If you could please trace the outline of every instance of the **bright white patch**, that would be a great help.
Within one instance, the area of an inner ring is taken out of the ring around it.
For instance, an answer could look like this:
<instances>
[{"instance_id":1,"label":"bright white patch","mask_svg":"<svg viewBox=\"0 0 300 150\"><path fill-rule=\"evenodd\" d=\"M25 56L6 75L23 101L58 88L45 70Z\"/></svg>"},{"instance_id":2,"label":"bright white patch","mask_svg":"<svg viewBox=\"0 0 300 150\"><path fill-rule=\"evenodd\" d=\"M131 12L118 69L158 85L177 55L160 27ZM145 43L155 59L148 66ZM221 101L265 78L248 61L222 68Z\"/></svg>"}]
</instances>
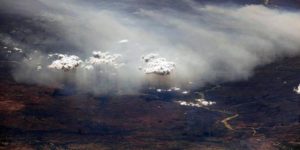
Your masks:
<instances>
[{"instance_id":1,"label":"bright white patch","mask_svg":"<svg viewBox=\"0 0 300 150\"><path fill-rule=\"evenodd\" d=\"M181 89L177 87L173 87L172 89L174 89L176 91L182 90Z\"/></svg>"},{"instance_id":2,"label":"bright white patch","mask_svg":"<svg viewBox=\"0 0 300 150\"><path fill-rule=\"evenodd\" d=\"M184 106L199 107L203 107L210 106L216 104L216 102L208 101L204 99L196 99L195 102L180 101L176 101L176 103L178 103L180 105Z\"/></svg>"},{"instance_id":3,"label":"bright white patch","mask_svg":"<svg viewBox=\"0 0 300 150\"><path fill-rule=\"evenodd\" d=\"M42 69L42 66L40 65L38 65L36 69L38 70L38 71Z\"/></svg>"},{"instance_id":4,"label":"bright white patch","mask_svg":"<svg viewBox=\"0 0 300 150\"><path fill-rule=\"evenodd\" d=\"M123 43L128 43L130 41L126 39L122 39L124 40L120 40L118 43L122 44Z\"/></svg>"},{"instance_id":5,"label":"bright white patch","mask_svg":"<svg viewBox=\"0 0 300 150\"><path fill-rule=\"evenodd\" d=\"M157 92L172 92L172 91L176 92L182 90L180 88L176 87L170 87L172 88L164 89L156 89ZM183 91L180 93L185 94L191 93L188 91ZM150 87L147 89L152 90L156 88Z\"/></svg>"},{"instance_id":6,"label":"bright white patch","mask_svg":"<svg viewBox=\"0 0 300 150\"><path fill-rule=\"evenodd\" d=\"M2 47L5 49L7 49L7 47Z\"/></svg>"},{"instance_id":7,"label":"bright white patch","mask_svg":"<svg viewBox=\"0 0 300 150\"><path fill-rule=\"evenodd\" d=\"M121 67L125 64L121 63L119 63L118 60L121 56L120 54L111 54L108 52L94 51L93 54L93 56L89 58L89 59L85 61L86 66L84 67L87 69L92 69L97 66L103 66L103 65L112 67L116 69Z\"/></svg>"},{"instance_id":8,"label":"bright white patch","mask_svg":"<svg viewBox=\"0 0 300 150\"><path fill-rule=\"evenodd\" d=\"M168 89L163 89L163 91L168 91L169 92L176 91L180 91L181 89L177 87L172 87ZM181 92L184 94L188 94L190 92L186 91Z\"/></svg>"},{"instance_id":9,"label":"bright white patch","mask_svg":"<svg viewBox=\"0 0 300 150\"><path fill-rule=\"evenodd\" d=\"M183 91L182 94L188 94L190 92L188 91Z\"/></svg>"},{"instance_id":10,"label":"bright white patch","mask_svg":"<svg viewBox=\"0 0 300 150\"><path fill-rule=\"evenodd\" d=\"M143 60L146 65L143 69L146 74L152 74L165 75L169 75L175 68L175 64L174 62L170 62L165 59L166 58L159 57L159 55L154 53L151 53L147 55L142 57Z\"/></svg>"},{"instance_id":11,"label":"bright white patch","mask_svg":"<svg viewBox=\"0 0 300 150\"><path fill-rule=\"evenodd\" d=\"M54 54L48 54L48 59L53 57Z\"/></svg>"},{"instance_id":12,"label":"bright white patch","mask_svg":"<svg viewBox=\"0 0 300 150\"><path fill-rule=\"evenodd\" d=\"M210 101L208 101L204 99L196 99L195 101L203 105L204 106L208 106L216 104L216 102Z\"/></svg>"},{"instance_id":13,"label":"bright white patch","mask_svg":"<svg viewBox=\"0 0 300 150\"><path fill-rule=\"evenodd\" d=\"M74 55L70 55L58 54L58 59L53 61L52 64L49 65L48 68L52 69L68 71L76 69L82 62L80 58L79 57Z\"/></svg>"},{"instance_id":14,"label":"bright white patch","mask_svg":"<svg viewBox=\"0 0 300 150\"><path fill-rule=\"evenodd\" d=\"M298 94L300 94L300 83L297 88L294 88L294 91Z\"/></svg>"},{"instance_id":15,"label":"bright white patch","mask_svg":"<svg viewBox=\"0 0 300 150\"><path fill-rule=\"evenodd\" d=\"M91 65L84 65L83 68L87 70L93 70L95 68Z\"/></svg>"},{"instance_id":16,"label":"bright white patch","mask_svg":"<svg viewBox=\"0 0 300 150\"><path fill-rule=\"evenodd\" d=\"M22 52L24 51L21 49L16 47L12 49L15 50L17 52L23 53Z\"/></svg>"}]
</instances>

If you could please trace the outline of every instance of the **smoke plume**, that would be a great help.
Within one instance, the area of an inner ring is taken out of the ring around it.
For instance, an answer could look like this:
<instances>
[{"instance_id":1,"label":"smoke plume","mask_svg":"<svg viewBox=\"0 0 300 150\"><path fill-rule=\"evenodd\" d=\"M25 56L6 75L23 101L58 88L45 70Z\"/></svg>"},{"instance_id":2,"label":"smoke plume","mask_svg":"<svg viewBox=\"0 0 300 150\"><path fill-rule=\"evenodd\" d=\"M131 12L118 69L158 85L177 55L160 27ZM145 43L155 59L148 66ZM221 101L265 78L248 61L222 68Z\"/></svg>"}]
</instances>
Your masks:
<instances>
[{"instance_id":1,"label":"smoke plume","mask_svg":"<svg viewBox=\"0 0 300 150\"><path fill-rule=\"evenodd\" d=\"M60 37L78 51L74 52L83 62L93 55L93 51L108 52L121 55L121 62L125 64L116 71L112 72L100 70L90 72L80 69L70 72L48 70L47 66L51 64L46 51L65 53L72 56L72 51L65 51L61 49L41 50L37 52L31 51L29 55L32 59L15 71L14 76L19 82L31 82L43 84L60 83L70 80L80 88L98 93L109 92L114 89L125 92L138 90L146 82L150 82L161 79L160 74L148 81L145 73L138 68L143 64L141 57L151 53L156 53L175 64L175 68L169 76L170 86L182 86L192 81L195 87L199 87L209 83L214 83L247 79L253 74L253 70L258 66L269 63L279 58L295 56L300 52L300 12L267 7L263 5L215 5L211 4L207 5L200 4L192 0L178 1L165 0L160 2L141 1L137 0L111 1L104 0L100 1L40 0L33 1L29 0L23 1L19 0L12 2L4 2L5 8L1 6L2 11L33 17L42 18L55 25L46 28L59 33ZM39 64L45 69L34 70ZM23 8L18 11L17 7Z\"/></svg>"}]
</instances>

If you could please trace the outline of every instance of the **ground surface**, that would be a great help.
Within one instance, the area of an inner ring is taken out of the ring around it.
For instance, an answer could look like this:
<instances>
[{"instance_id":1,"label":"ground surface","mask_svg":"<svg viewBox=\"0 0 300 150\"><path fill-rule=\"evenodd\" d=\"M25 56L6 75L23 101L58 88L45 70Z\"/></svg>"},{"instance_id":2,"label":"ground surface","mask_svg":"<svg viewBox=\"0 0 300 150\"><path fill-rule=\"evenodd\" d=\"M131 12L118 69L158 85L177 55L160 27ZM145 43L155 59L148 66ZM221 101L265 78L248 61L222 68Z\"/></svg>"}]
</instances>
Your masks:
<instances>
[{"instance_id":1,"label":"ground surface","mask_svg":"<svg viewBox=\"0 0 300 150\"><path fill-rule=\"evenodd\" d=\"M206 98L218 102L209 109L180 106L172 101L177 97L171 97L166 100L162 94L111 96L101 96L97 97L86 94L58 94L57 90L47 87L17 83L13 79L10 74L10 69L14 66L6 62L0 62L0 134L0 149L116 149L231 149L299 149L300 129L300 96L292 91L300 82L300 58L289 58L257 69L254 76L247 81L228 83L197 90L206 94ZM238 116L227 122L234 130L227 129L222 120L238 114Z\"/></svg>"}]
</instances>

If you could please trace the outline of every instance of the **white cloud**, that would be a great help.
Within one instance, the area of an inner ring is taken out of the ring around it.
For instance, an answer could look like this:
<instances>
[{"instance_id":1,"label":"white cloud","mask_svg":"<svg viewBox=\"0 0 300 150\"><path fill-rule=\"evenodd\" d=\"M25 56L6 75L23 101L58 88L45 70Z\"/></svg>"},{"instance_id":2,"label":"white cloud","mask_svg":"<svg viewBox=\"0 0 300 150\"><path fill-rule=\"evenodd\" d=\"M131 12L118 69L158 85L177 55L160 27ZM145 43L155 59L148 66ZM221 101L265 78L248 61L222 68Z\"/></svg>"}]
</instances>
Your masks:
<instances>
[{"instance_id":1,"label":"white cloud","mask_svg":"<svg viewBox=\"0 0 300 150\"><path fill-rule=\"evenodd\" d=\"M48 68L53 69L67 71L75 70L82 62L82 61L78 56L72 55L68 56L70 55L59 54L58 57L58 59L54 60L48 67Z\"/></svg>"},{"instance_id":2,"label":"white cloud","mask_svg":"<svg viewBox=\"0 0 300 150\"><path fill-rule=\"evenodd\" d=\"M163 75L167 75L171 74L172 70L173 72L175 68L175 63L173 62L167 61L166 58L161 57L157 54L150 53L145 56L142 57L143 60L146 65L145 65L143 69L146 74L152 74Z\"/></svg>"}]
</instances>

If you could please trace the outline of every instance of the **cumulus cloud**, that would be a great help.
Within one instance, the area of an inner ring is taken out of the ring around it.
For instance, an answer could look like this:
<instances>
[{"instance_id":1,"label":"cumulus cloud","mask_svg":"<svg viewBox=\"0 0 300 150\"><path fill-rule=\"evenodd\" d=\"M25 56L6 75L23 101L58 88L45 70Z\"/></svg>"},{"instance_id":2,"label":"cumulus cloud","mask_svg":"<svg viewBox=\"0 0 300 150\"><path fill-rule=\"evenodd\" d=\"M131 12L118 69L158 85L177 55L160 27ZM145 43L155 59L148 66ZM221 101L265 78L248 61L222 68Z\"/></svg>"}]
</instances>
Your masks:
<instances>
[{"instance_id":1,"label":"cumulus cloud","mask_svg":"<svg viewBox=\"0 0 300 150\"><path fill-rule=\"evenodd\" d=\"M120 2L98 1L100 2L90 1L86 2L80 1L66 1L62 2L57 0L50 1L44 0L38 0L39 5L22 5L24 10L40 12L40 17L56 23L56 31L62 31L63 38L81 51L78 55L82 57L89 56L96 49L121 54L124 65L112 79L104 79L112 76L95 76L91 79L85 71L77 73L76 82L80 85L99 87L110 86L114 88L137 89L143 82L145 75L138 70L141 56L151 53L157 53L176 64L171 82L180 86L192 81L193 85L202 86L206 83L212 83L245 79L251 76L255 67L269 63L279 58L298 55L300 51L300 12L271 8L261 5L225 5L201 5L191 0L181 1L185 11L168 1L163 2L171 7L160 7L160 2L151 7L146 3L141 2L137 4L130 0ZM39 59L38 63L33 64L45 64ZM19 76L20 71L16 71L15 76ZM95 87L94 91L100 90ZM27 77L27 82L31 79ZM21 5L21 1L17 4Z\"/></svg>"},{"instance_id":2,"label":"cumulus cloud","mask_svg":"<svg viewBox=\"0 0 300 150\"><path fill-rule=\"evenodd\" d=\"M146 65L142 68L145 73L148 74L166 75L172 74L171 73L175 68L175 63L173 62L167 61L165 58L161 57L157 54L150 53L142 57L143 60Z\"/></svg>"}]
</instances>

